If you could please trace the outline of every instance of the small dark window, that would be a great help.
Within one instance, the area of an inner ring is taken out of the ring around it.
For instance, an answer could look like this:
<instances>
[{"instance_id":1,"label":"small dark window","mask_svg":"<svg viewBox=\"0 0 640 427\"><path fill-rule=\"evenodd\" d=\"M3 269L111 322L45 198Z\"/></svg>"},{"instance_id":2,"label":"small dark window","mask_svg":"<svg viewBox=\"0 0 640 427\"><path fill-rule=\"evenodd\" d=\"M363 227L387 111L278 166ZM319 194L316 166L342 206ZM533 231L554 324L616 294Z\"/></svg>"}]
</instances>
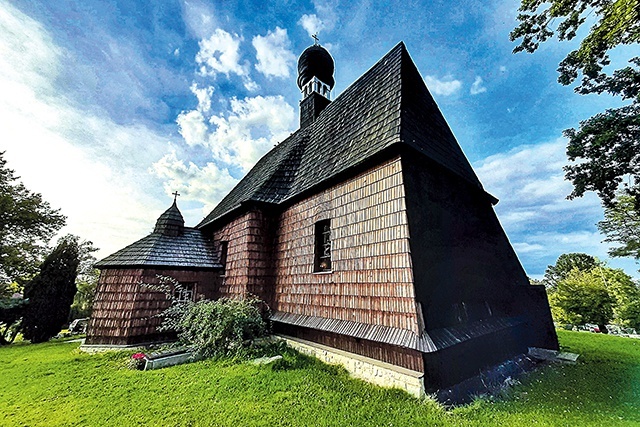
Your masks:
<instances>
[{"instance_id":1,"label":"small dark window","mask_svg":"<svg viewBox=\"0 0 640 427\"><path fill-rule=\"evenodd\" d=\"M220 263L222 266L221 274L224 275L226 271L227 256L228 246L228 241L221 241L220 244L220 248L219 257Z\"/></svg>"},{"instance_id":2,"label":"small dark window","mask_svg":"<svg viewBox=\"0 0 640 427\"><path fill-rule=\"evenodd\" d=\"M194 301L194 295L195 283L190 282L184 283L181 282L180 284L176 286L174 290L174 294L175 300L179 302L186 301Z\"/></svg>"},{"instance_id":3,"label":"small dark window","mask_svg":"<svg viewBox=\"0 0 640 427\"><path fill-rule=\"evenodd\" d=\"M330 220L325 220L315 223L315 262L314 271L316 272L331 271L331 235Z\"/></svg>"}]
</instances>

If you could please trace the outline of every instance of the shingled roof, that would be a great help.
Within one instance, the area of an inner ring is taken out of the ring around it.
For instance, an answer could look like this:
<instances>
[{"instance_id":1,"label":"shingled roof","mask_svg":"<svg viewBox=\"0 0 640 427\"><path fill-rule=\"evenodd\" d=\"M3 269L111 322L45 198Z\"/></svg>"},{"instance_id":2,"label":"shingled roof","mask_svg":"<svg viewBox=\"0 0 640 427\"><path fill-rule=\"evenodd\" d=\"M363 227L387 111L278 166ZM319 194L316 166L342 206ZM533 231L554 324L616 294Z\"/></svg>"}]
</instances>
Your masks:
<instances>
[{"instance_id":1,"label":"shingled roof","mask_svg":"<svg viewBox=\"0 0 640 427\"><path fill-rule=\"evenodd\" d=\"M386 55L323 110L313 124L297 131L265 155L236 186L197 227L203 227L240 207L242 203L250 202L283 203L343 173L364 163L373 156L393 146L406 146L418 151L480 189L482 186L423 81L404 44L400 42Z\"/></svg>"},{"instance_id":2,"label":"shingled roof","mask_svg":"<svg viewBox=\"0 0 640 427\"><path fill-rule=\"evenodd\" d=\"M214 251L212 242L204 236L200 230L184 226L184 220L174 200L174 204L158 218L154 232L94 264L96 268L119 267L176 267L192 269L218 269L223 266L219 263L218 254Z\"/></svg>"}]
</instances>

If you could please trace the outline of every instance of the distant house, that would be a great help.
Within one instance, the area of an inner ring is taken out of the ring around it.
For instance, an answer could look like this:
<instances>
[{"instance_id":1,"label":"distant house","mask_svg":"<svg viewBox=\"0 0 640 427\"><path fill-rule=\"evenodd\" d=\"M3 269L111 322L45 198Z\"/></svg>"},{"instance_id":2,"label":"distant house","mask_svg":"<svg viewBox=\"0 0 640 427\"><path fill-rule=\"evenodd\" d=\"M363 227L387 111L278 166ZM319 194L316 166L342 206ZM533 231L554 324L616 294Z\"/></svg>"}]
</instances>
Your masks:
<instances>
[{"instance_id":1,"label":"distant house","mask_svg":"<svg viewBox=\"0 0 640 427\"><path fill-rule=\"evenodd\" d=\"M300 104L300 128L265 155L209 215L194 228L187 228L175 203L159 218L154 233L100 261L101 277L87 337L87 344L130 344L158 340L157 318L149 317L168 303L137 283L157 281L156 274L169 275L186 284L192 293L210 298L256 295L270 304L275 331L308 349L316 345L329 352L385 368L392 367L421 379L427 391L454 384L533 347L558 348L544 287L531 286L493 210L496 199L485 191L425 85L404 44L400 43L332 102L334 59L318 44L305 49L298 62L298 84L304 96Z\"/></svg>"}]
</instances>

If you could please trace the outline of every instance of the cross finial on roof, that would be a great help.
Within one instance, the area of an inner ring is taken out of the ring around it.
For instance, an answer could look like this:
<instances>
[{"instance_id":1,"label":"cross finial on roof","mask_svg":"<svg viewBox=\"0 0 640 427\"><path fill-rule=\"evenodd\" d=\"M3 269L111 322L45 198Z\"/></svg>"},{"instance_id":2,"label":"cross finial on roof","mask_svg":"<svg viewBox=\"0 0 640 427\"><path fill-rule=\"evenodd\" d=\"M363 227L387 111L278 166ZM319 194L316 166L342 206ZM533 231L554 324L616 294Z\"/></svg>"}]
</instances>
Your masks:
<instances>
[{"instance_id":1,"label":"cross finial on roof","mask_svg":"<svg viewBox=\"0 0 640 427\"><path fill-rule=\"evenodd\" d=\"M319 43L319 39L317 35L317 32L316 34L312 34L311 36L314 40L314 45L318 45Z\"/></svg>"},{"instance_id":2,"label":"cross finial on roof","mask_svg":"<svg viewBox=\"0 0 640 427\"><path fill-rule=\"evenodd\" d=\"M179 195L181 194L176 191L171 194L174 195L174 204L176 201L178 196L181 196Z\"/></svg>"}]
</instances>

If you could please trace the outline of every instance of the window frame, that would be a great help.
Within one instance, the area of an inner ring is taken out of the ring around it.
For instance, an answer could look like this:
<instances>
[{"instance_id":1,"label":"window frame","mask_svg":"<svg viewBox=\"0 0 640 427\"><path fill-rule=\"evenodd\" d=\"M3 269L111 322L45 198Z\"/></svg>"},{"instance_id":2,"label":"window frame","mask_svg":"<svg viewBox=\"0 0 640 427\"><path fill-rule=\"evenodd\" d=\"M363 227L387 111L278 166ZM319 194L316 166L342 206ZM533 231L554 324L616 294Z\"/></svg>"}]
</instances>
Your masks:
<instances>
[{"instance_id":1,"label":"window frame","mask_svg":"<svg viewBox=\"0 0 640 427\"><path fill-rule=\"evenodd\" d=\"M333 271L332 258L332 239L331 220L329 219L317 221L314 225L314 264L313 273L325 273Z\"/></svg>"}]
</instances>

